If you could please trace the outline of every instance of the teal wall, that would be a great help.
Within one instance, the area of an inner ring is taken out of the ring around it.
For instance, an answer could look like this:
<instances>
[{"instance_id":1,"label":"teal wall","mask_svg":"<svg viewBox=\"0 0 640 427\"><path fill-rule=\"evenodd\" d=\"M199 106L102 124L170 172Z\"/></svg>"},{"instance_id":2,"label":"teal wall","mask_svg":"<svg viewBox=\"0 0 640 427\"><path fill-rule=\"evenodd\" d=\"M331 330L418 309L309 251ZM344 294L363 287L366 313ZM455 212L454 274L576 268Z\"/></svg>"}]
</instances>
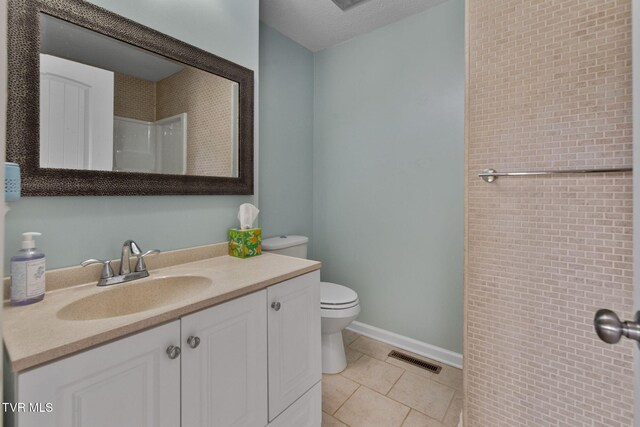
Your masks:
<instances>
[{"instance_id":1,"label":"teal wall","mask_svg":"<svg viewBox=\"0 0 640 427\"><path fill-rule=\"evenodd\" d=\"M463 315L464 111L464 0L451 0L426 11L315 54L315 76L313 253L323 264L322 279L347 285L358 292L362 309L359 321L456 352L462 353Z\"/></svg>"},{"instance_id":2,"label":"teal wall","mask_svg":"<svg viewBox=\"0 0 640 427\"><path fill-rule=\"evenodd\" d=\"M260 30L260 142L261 149L260 164L260 196L261 224L265 237L284 234L299 234L311 237L312 227L313 185L312 181L313 153L313 80L314 64L313 53L287 38L275 30L261 23Z\"/></svg>"},{"instance_id":3,"label":"teal wall","mask_svg":"<svg viewBox=\"0 0 640 427\"><path fill-rule=\"evenodd\" d=\"M48 269L77 264L87 258L118 258L122 241L132 238L144 249L155 248L167 250L222 241L226 240L226 229L236 225L237 206L245 202L257 203L256 196L164 196L160 197L65 197L25 198L10 204L11 211L6 215L5 232L5 254L10 255L20 248L20 234L25 231L39 231L43 233L37 244L46 252ZM254 70L258 82L259 20L258 0L174 1L140 0L132 1L110 0L92 0L95 4ZM258 128L256 120L256 156L258 144ZM259 101L256 89L256 106ZM5 260L5 272L9 270Z\"/></svg>"},{"instance_id":4,"label":"teal wall","mask_svg":"<svg viewBox=\"0 0 640 427\"><path fill-rule=\"evenodd\" d=\"M97 4L255 70L260 113L256 131L260 141L259 167L256 183L260 196L116 197L71 197L25 198L12 204L6 219L6 250L11 255L19 246L21 231L43 231L39 245L47 254L49 268L74 265L89 257L118 258L121 242L131 237L143 247L166 250L226 240L226 229L235 225L238 204L260 200L260 220L266 236L290 233L310 235L312 256L323 262L322 278L352 287L358 292L363 306L360 321L457 352L462 352L462 312L464 17L464 0L453 0L314 55L269 27L258 25L258 0L238 0L179 2L93 0Z\"/></svg>"}]
</instances>

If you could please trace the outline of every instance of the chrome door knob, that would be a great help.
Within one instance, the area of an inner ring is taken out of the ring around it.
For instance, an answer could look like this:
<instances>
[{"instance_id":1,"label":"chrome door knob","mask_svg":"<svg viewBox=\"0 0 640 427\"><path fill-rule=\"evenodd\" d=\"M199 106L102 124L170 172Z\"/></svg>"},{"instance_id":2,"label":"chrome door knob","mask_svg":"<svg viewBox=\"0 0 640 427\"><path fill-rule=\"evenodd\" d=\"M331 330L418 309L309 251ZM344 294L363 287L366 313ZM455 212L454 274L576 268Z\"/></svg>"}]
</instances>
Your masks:
<instances>
[{"instance_id":1,"label":"chrome door knob","mask_svg":"<svg viewBox=\"0 0 640 427\"><path fill-rule=\"evenodd\" d=\"M181 353L181 350L179 346L170 345L166 350L167 354L170 359L175 359L179 357Z\"/></svg>"},{"instance_id":2,"label":"chrome door knob","mask_svg":"<svg viewBox=\"0 0 640 427\"><path fill-rule=\"evenodd\" d=\"M271 308L276 311L279 311L281 308L281 303L279 302L274 302L271 304Z\"/></svg>"},{"instance_id":3,"label":"chrome door knob","mask_svg":"<svg viewBox=\"0 0 640 427\"><path fill-rule=\"evenodd\" d=\"M188 336L187 342L190 347L194 349L198 347L200 343L200 338L196 336L190 336L189 338Z\"/></svg>"},{"instance_id":4,"label":"chrome door knob","mask_svg":"<svg viewBox=\"0 0 640 427\"><path fill-rule=\"evenodd\" d=\"M594 326L597 334L601 340L607 343L612 344L618 343L622 336L638 341L640 347L640 311L636 312L635 321L621 321L615 312L607 309L601 309L596 312L594 319Z\"/></svg>"}]
</instances>

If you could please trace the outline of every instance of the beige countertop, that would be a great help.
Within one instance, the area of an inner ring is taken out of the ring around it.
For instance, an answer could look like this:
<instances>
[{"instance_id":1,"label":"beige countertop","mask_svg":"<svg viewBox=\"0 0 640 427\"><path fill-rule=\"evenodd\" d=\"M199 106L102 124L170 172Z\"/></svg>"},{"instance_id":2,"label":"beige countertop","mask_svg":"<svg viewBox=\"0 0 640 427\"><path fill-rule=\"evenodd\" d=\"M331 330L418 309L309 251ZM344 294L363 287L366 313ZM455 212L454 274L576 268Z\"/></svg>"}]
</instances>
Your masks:
<instances>
[{"instance_id":1,"label":"beige countertop","mask_svg":"<svg viewBox=\"0 0 640 427\"><path fill-rule=\"evenodd\" d=\"M106 287L96 287L96 280L89 283L48 291L43 301L31 305L12 307L5 301L3 319L4 339L14 373L39 365L181 317L194 312L256 291L285 280L319 269L320 262L265 253L259 256L247 259L232 258L226 255L152 270L149 278ZM177 302L140 312L116 317L91 320L61 320L57 313L65 306L88 296L110 291L119 287L134 286L156 277L195 275L211 279L212 285L197 294Z\"/></svg>"}]
</instances>

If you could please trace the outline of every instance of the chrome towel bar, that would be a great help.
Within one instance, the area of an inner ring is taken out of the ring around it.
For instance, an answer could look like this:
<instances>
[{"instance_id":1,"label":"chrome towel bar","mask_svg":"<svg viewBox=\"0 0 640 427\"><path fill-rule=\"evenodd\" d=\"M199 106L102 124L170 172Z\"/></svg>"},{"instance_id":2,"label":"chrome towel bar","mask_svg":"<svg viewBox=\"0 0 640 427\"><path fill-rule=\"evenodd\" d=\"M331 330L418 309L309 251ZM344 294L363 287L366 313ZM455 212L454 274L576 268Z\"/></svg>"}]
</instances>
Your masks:
<instances>
[{"instance_id":1,"label":"chrome towel bar","mask_svg":"<svg viewBox=\"0 0 640 427\"><path fill-rule=\"evenodd\" d=\"M543 175L566 174L599 173L622 172L631 172L633 169L629 167L623 168L595 169L562 170L531 171L523 172L498 172L493 169L486 169L477 175L482 178L485 182L492 183L499 177L514 176L526 176Z\"/></svg>"}]
</instances>

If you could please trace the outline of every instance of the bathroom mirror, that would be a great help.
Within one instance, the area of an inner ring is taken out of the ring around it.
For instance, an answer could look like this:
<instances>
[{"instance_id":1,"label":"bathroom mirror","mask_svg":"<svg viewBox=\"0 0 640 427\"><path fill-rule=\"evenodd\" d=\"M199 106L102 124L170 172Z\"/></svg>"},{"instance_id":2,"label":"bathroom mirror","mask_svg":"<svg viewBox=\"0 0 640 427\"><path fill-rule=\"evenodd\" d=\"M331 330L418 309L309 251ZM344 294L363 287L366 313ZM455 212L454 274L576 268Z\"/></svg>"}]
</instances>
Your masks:
<instances>
[{"instance_id":1,"label":"bathroom mirror","mask_svg":"<svg viewBox=\"0 0 640 427\"><path fill-rule=\"evenodd\" d=\"M9 98L7 144L7 161L19 163L22 170L22 191L24 195L146 195L169 194L253 194L253 72L245 68L86 2L75 0L9 0Z\"/></svg>"}]
</instances>

